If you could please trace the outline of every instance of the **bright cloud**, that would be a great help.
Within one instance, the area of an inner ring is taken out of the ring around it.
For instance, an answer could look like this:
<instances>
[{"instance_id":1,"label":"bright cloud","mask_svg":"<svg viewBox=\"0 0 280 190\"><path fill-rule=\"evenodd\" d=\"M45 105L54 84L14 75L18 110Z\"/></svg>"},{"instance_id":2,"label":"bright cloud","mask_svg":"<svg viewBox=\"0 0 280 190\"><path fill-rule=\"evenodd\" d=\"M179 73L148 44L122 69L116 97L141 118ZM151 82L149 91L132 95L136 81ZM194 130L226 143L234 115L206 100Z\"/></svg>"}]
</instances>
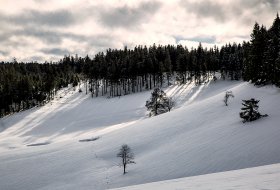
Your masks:
<instances>
[{"instance_id":1,"label":"bright cloud","mask_svg":"<svg viewBox=\"0 0 280 190\"><path fill-rule=\"evenodd\" d=\"M1 28L0 33L0 61L10 61L14 57L21 61L56 61L62 58L66 54L79 54L81 57L87 55L92 56L99 51L103 51L108 48L121 48L127 46L132 48L137 45L168 44L181 44L190 48L195 47L200 42L206 47L210 47L216 45L220 46L226 43L239 42L250 39L250 33L254 24L256 21L269 27L280 7L280 1L276 0L174 0L167 1L163 0L150 1L124 0L106 0L102 1L88 0L29 0L15 1L17 0L4 1L0 0L0 24Z\"/></svg>"}]
</instances>

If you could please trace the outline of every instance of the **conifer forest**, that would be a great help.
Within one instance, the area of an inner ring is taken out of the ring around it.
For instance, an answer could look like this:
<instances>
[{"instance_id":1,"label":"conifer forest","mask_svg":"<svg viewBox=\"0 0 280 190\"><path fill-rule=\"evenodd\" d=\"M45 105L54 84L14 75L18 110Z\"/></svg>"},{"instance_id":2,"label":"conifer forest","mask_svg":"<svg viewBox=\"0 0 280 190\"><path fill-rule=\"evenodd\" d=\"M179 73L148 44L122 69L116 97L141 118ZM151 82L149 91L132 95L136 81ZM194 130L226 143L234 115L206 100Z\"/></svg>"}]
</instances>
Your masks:
<instances>
[{"instance_id":1,"label":"conifer forest","mask_svg":"<svg viewBox=\"0 0 280 190\"><path fill-rule=\"evenodd\" d=\"M189 49L180 45L158 45L154 44L148 47L140 45L131 50L126 47L122 49L107 49L106 52L101 52L92 57L80 57L77 55L65 55L63 59L56 63L48 62L43 63L29 62L19 62L15 59L11 62L0 62L0 117L37 106L43 105L52 99L58 90L71 84L75 87L79 88L79 84L83 81L86 85L86 91L81 93L89 93L93 97L103 96L110 97L121 96L146 90L150 90L156 87L163 87L165 80L169 86L175 78L176 83L182 84L194 81L198 85L212 78L216 72L221 73L221 77L226 80L241 80L250 81L257 85L273 84L280 87L280 19L278 13L270 28L254 23L250 41L239 44L227 44L221 47L204 48L201 44L197 47Z\"/></svg>"}]
</instances>

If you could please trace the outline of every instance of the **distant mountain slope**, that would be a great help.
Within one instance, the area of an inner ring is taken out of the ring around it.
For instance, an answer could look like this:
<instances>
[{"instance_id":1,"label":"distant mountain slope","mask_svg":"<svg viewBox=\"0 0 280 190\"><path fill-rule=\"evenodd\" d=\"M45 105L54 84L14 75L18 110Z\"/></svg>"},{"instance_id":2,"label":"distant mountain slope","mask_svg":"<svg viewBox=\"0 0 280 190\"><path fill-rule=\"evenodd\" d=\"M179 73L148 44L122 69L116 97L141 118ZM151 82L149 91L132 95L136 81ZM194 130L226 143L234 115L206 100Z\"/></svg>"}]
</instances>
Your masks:
<instances>
[{"instance_id":1,"label":"distant mountain slope","mask_svg":"<svg viewBox=\"0 0 280 190\"><path fill-rule=\"evenodd\" d=\"M191 176L278 163L280 163L280 150L279 143L280 129L279 125L280 119L280 89L269 86L258 88L246 82L217 81L201 86L195 86L191 84L184 86L173 86L164 90L178 101L176 108L169 113L150 118L146 117L145 101L150 97L150 91L117 98L96 98L92 99L83 94L75 93L41 108L34 109L1 119L3 130L0 134L0 170L3 175L0 179L0 189L106 189ZM270 116L251 123L242 123L239 115L242 99L252 98L260 99L260 112ZM116 157L119 147L126 142L134 151L136 164L128 166L128 174L122 176L122 171L119 167L120 160ZM224 106L223 100L226 89L233 91L235 97L229 100L229 107ZM93 141L79 142L79 140L87 140L95 137L101 137Z\"/></svg>"}]
</instances>

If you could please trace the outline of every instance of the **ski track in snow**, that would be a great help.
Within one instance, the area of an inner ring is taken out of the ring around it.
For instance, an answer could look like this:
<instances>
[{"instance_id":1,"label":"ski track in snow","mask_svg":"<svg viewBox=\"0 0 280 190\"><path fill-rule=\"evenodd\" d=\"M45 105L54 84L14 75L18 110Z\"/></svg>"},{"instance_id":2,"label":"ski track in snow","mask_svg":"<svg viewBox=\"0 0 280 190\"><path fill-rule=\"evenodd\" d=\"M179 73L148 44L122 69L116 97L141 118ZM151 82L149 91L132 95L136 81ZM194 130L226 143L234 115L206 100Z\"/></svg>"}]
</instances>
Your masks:
<instances>
[{"instance_id":1,"label":"ski track in snow","mask_svg":"<svg viewBox=\"0 0 280 190\"><path fill-rule=\"evenodd\" d=\"M160 115L156 117L148 118L144 103L149 99L151 91L144 92L108 99L103 97L93 98L89 95L68 89L59 92L56 98L45 106L35 108L0 119L0 169L2 176L0 180L0 189L6 190L15 189L106 189L205 174L213 173L271 164L280 163L280 149L278 145L280 141L280 132L279 123L280 89L270 86L257 88L247 82L219 80L213 83L213 81L197 86L193 83L182 85L173 85L163 90L176 101L176 106L171 112ZM248 99L252 97L260 100L260 113L267 113L269 117L250 123L242 123L239 115L242 99ZM134 152L136 164L128 166L128 174L122 175L122 170L119 166L120 162L116 155L120 146L125 143L129 144ZM228 108L223 105L223 98L226 90L232 90L235 97L230 99ZM82 143L78 140L95 138L100 136L98 140Z\"/></svg>"}]
</instances>

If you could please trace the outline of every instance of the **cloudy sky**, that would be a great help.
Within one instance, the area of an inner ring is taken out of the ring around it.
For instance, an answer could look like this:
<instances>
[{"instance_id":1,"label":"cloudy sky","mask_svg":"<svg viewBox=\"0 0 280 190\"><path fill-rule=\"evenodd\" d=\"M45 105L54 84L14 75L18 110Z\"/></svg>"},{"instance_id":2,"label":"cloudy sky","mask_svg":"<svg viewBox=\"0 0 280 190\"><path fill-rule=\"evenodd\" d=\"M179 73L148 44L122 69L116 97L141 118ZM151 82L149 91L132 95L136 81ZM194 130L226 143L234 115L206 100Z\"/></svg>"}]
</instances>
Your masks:
<instances>
[{"instance_id":1,"label":"cloudy sky","mask_svg":"<svg viewBox=\"0 0 280 190\"><path fill-rule=\"evenodd\" d=\"M219 46L229 42L241 42L250 38L250 33L255 22L261 23L268 27L270 26L276 14L280 9L280 0L154 0L146 0L142 1L138 0L22 0L0 0L0 61L10 61L15 57L21 61L57 61L66 54L77 54L83 56L87 55L92 56L99 51L103 51L108 48L123 48L125 45L132 49L135 45L170 44L181 44L189 47L196 46L200 42L206 47L216 44Z\"/></svg>"}]
</instances>

